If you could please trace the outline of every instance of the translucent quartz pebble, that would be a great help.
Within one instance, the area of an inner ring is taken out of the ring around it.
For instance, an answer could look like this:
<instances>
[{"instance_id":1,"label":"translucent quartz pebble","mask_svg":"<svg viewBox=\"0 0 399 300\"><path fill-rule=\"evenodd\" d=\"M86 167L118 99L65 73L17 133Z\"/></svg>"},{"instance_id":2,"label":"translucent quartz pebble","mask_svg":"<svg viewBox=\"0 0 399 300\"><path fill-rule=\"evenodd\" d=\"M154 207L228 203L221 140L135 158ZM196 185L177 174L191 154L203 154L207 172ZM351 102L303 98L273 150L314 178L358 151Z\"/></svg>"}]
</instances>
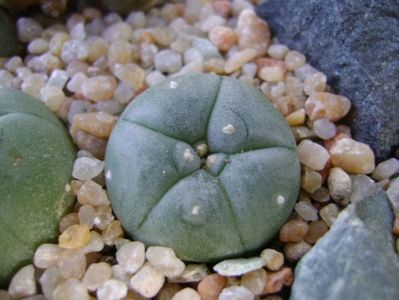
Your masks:
<instances>
[{"instance_id":1,"label":"translucent quartz pebble","mask_svg":"<svg viewBox=\"0 0 399 300\"><path fill-rule=\"evenodd\" d=\"M112 246L114 245L116 240L117 240L123 236L123 230L121 225L119 221L113 220L105 229L102 233L102 239L105 245Z\"/></svg>"},{"instance_id":2,"label":"translucent quartz pebble","mask_svg":"<svg viewBox=\"0 0 399 300\"><path fill-rule=\"evenodd\" d=\"M117 85L117 82L115 78L110 76L101 75L89 78L84 81L81 86L81 91L84 96L89 99L93 101L101 101L108 100L112 98Z\"/></svg>"},{"instance_id":3,"label":"translucent quartz pebble","mask_svg":"<svg viewBox=\"0 0 399 300\"><path fill-rule=\"evenodd\" d=\"M306 116L305 111L304 109L300 109L298 110L293 112L285 117L285 118L287 122L290 126L294 126L303 125L305 121Z\"/></svg>"},{"instance_id":4,"label":"translucent quartz pebble","mask_svg":"<svg viewBox=\"0 0 399 300\"><path fill-rule=\"evenodd\" d=\"M310 95L316 92L324 92L326 85L327 78L326 77L323 73L319 72L310 75L305 79L304 86L304 92L308 95Z\"/></svg>"},{"instance_id":5,"label":"translucent quartz pebble","mask_svg":"<svg viewBox=\"0 0 399 300\"><path fill-rule=\"evenodd\" d=\"M314 193L317 189L321 187L322 183L322 176L317 172L310 169L304 166L301 181L301 187L306 191L310 193Z\"/></svg>"},{"instance_id":6,"label":"translucent quartz pebble","mask_svg":"<svg viewBox=\"0 0 399 300\"><path fill-rule=\"evenodd\" d=\"M85 274L82 280L82 283L86 286L89 291L94 291L98 289L101 285L111 278L112 274L112 269L110 265L104 262L99 262L101 263L94 263L90 265Z\"/></svg>"},{"instance_id":7,"label":"translucent quartz pebble","mask_svg":"<svg viewBox=\"0 0 399 300\"><path fill-rule=\"evenodd\" d=\"M265 259L261 257L252 257L254 258L240 259L242 258L236 259L231 259L220 262L213 267L214 271L215 271L221 275L226 276L238 276L252 271L263 267L266 263Z\"/></svg>"},{"instance_id":8,"label":"translucent quartz pebble","mask_svg":"<svg viewBox=\"0 0 399 300\"><path fill-rule=\"evenodd\" d=\"M287 222L280 230L280 232L279 237L281 241L286 242L297 242L301 241L306 234L308 230L308 226L306 222L299 220L294 219Z\"/></svg>"},{"instance_id":9,"label":"translucent quartz pebble","mask_svg":"<svg viewBox=\"0 0 399 300\"><path fill-rule=\"evenodd\" d=\"M59 246L60 248L69 249L78 249L83 247L88 244L91 238L89 227L85 224L76 224L67 228L59 237Z\"/></svg>"},{"instance_id":10,"label":"translucent quartz pebble","mask_svg":"<svg viewBox=\"0 0 399 300\"><path fill-rule=\"evenodd\" d=\"M163 73L172 73L176 72L180 70L182 66L182 58L181 54L173 50L166 49L168 50L163 50L156 54L154 62L156 70L157 70Z\"/></svg>"},{"instance_id":11,"label":"translucent quartz pebble","mask_svg":"<svg viewBox=\"0 0 399 300\"><path fill-rule=\"evenodd\" d=\"M94 206L107 205L109 205L108 195L102 187L102 186L90 179L84 181L77 194L78 199L79 203L84 204L90 204Z\"/></svg>"},{"instance_id":12,"label":"translucent quartz pebble","mask_svg":"<svg viewBox=\"0 0 399 300\"><path fill-rule=\"evenodd\" d=\"M61 59L62 59L64 63L69 63L75 60L79 60L84 61L88 58L89 54L89 49L85 42L84 42L77 40L68 40L63 43L61 54Z\"/></svg>"},{"instance_id":13,"label":"translucent quartz pebble","mask_svg":"<svg viewBox=\"0 0 399 300\"><path fill-rule=\"evenodd\" d=\"M144 244L135 240L134 242L128 242L124 244L117 250L116 254L116 258L121 268L126 272L130 274L134 274L136 272L141 268L144 263L145 259L145 251Z\"/></svg>"},{"instance_id":14,"label":"translucent quartz pebble","mask_svg":"<svg viewBox=\"0 0 399 300\"><path fill-rule=\"evenodd\" d=\"M47 85L40 89L40 98L45 105L52 111L54 112L58 110L61 106L66 98L64 93L61 89L54 86Z\"/></svg>"},{"instance_id":15,"label":"translucent quartz pebble","mask_svg":"<svg viewBox=\"0 0 399 300\"><path fill-rule=\"evenodd\" d=\"M133 98L135 94L134 89L133 87L129 85L122 82L120 83L119 83L114 93L114 98L118 103L122 104L126 104L130 102ZM98 102L100 104L104 102Z\"/></svg>"},{"instance_id":16,"label":"translucent quartz pebble","mask_svg":"<svg viewBox=\"0 0 399 300\"><path fill-rule=\"evenodd\" d=\"M315 121L314 121L313 125L313 129L316 135L322 139L325 140L329 139L335 136L336 134L336 128L335 124L331 122L327 119L326 118L322 118Z\"/></svg>"},{"instance_id":17,"label":"translucent quartz pebble","mask_svg":"<svg viewBox=\"0 0 399 300\"><path fill-rule=\"evenodd\" d=\"M68 279L57 286L52 295L52 299L55 300L68 300L72 299L77 300L90 300L90 296L89 295L86 287L79 280L75 279Z\"/></svg>"},{"instance_id":18,"label":"translucent quartz pebble","mask_svg":"<svg viewBox=\"0 0 399 300\"><path fill-rule=\"evenodd\" d=\"M172 300L188 300L186 299L195 300L201 300L201 298L198 292L195 290L191 288L184 288L175 294L171 299Z\"/></svg>"},{"instance_id":19,"label":"translucent quartz pebble","mask_svg":"<svg viewBox=\"0 0 399 300\"><path fill-rule=\"evenodd\" d=\"M338 204L345 205L349 203L352 190L352 182L350 176L344 171L340 168L335 167L330 170L328 178L328 187L330 191L330 194L334 201L336 201Z\"/></svg>"},{"instance_id":20,"label":"translucent quartz pebble","mask_svg":"<svg viewBox=\"0 0 399 300\"><path fill-rule=\"evenodd\" d=\"M320 213L320 216L323 220L330 228L332 224L333 224L337 217L339 213L339 210L336 204L332 203L330 203L322 208L319 213Z\"/></svg>"},{"instance_id":21,"label":"translucent quartz pebble","mask_svg":"<svg viewBox=\"0 0 399 300\"><path fill-rule=\"evenodd\" d=\"M245 64L252 60L257 56L257 52L253 49L248 48L240 51L231 56L227 61L225 67L225 72L228 74L233 73L233 72L238 70Z\"/></svg>"},{"instance_id":22,"label":"translucent quartz pebble","mask_svg":"<svg viewBox=\"0 0 399 300\"><path fill-rule=\"evenodd\" d=\"M91 231L90 233L91 235L91 239L89 243L83 248L84 253L100 252L104 247L104 243L103 242L100 234L95 231Z\"/></svg>"},{"instance_id":23,"label":"translucent quartz pebble","mask_svg":"<svg viewBox=\"0 0 399 300\"><path fill-rule=\"evenodd\" d=\"M350 138L343 138L334 143L330 150L331 160L333 166L339 167L349 173L362 174L368 174L374 171L375 167L375 157L373 152L371 148L366 144L358 142Z\"/></svg>"},{"instance_id":24,"label":"translucent quartz pebble","mask_svg":"<svg viewBox=\"0 0 399 300\"><path fill-rule=\"evenodd\" d=\"M317 92L312 94L311 94L305 103L305 110L311 121L322 118L326 118L333 122L340 120L342 118L348 113L351 106L351 103L349 99L343 96L333 94L325 92Z\"/></svg>"},{"instance_id":25,"label":"translucent quartz pebble","mask_svg":"<svg viewBox=\"0 0 399 300\"><path fill-rule=\"evenodd\" d=\"M395 158L391 158L389 159L384 161L380 163L376 166L376 168L372 174L372 178L376 180L381 180L389 178L396 173L399 172L399 160Z\"/></svg>"},{"instance_id":26,"label":"translucent quartz pebble","mask_svg":"<svg viewBox=\"0 0 399 300\"><path fill-rule=\"evenodd\" d=\"M130 279L130 287L137 292L146 298L150 298L155 296L159 292L162 287L164 283L165 279L164 275L158 271L153 267L147 263Z\"/></svg>"},{"instance_id":27,"label":"translucent quartz pebble","mask_svg":"<svg viewBox=\"0 0 399 300\"><path fill-rule=\"evenodd\" d=\"M21 90L25 93L35 97L39 96L40 91L43 86L44 88L45 82L44 77L38 74L31 74L27 76L26 76L22 83L21 88Z\"/></svg>"},{"instance_id":28,"label":"translucent quartz pebble","mask_svg":"<svg viewBox=\"0 0 399 300\"><path fill-rule=\"evenodd\" d=\"M329 229L327 225L321 220L316 220L318 221L311 222L309 225L309 229L307 234L304 239L307 242L311 244L313 244L317 242L328 230Z\"/></svg>"},{"instance_id":29,"label":"translucent quartz pebble","mask_svg":"<svg viewBox=\"0 0 399 300\"><path fill-rule=\"evenodd\" d=\"M284 60L288 70L292 71L304 65L306 61L306 57L301 53L295 50L292 50L287 53Z\"/></svg>"},{"instance_id":30,"label":"translucent quartz pebble","mask_svg":"<svg viewBox=\"0 0 399 300\"><path fill-rule=\"evenodd\" d=\"M305 220L306 221L314 221L318 219L318 210L312 205L310 201L299 201L295 206L295 210L301 218Z\"/></svg>"},{"instance_id":31,"label":"translucent quartz pebble","mask_svg":"<svg viewBox=\"0 0 399 300\"><path fill-rule=\"evenodd\" d=\"M223 289L220 294L218 300L246 300L253 300L254 298L254 294L249 290L245 287L241 286L230 286L228 287Z\"/></svg>"},{"instance_id":32,"label":"translucent quartz pebble","mask_svg":"<svg viewBox=\"0 0 399 300\"><path fill-rule=\"evenodd\" d=\"M170 278L176 277L182 274L186 265L182 261L177 258L173 250L170 248L158 246L152 246L147 249L146 253L146 257L150 264L167 277L172 277Z\"/></svg>"},{"instance_id":33,"label":"translucent quartz pebble","mask_svg":"<svg viewBox=\"0 0 399 300\"><path fill-rule=\"evenodd\" d=\"M56 287L65 280L62 276L60 271L59 271L58 267L52 266L44 271L39 280L43 294L48 300L54 299L52 294Z\"/></svg>"},{"instance_id":34,"label":"translucent quartz pebble","mask_svg":"<svg viewBox=\"0 0 399 300\"><path fill-rule=\"evenodd\" d=\"M12 87L12 83L14 78L11 74L11 73L6 70L2 70L4 69L0 70L0 88L10 88Z\"/></svg>"},{"instance_id":35,"label":"translucent quartz pebble","mask_svg":"<svg viewBox=\"0 0 399 300\"><path fill-rule=\"evenodd\" d=\"M265 259L266 263L266 268L269 270L275 271L280 270L284 263L284 257L282 253L277 251L273 249L265 249L261 252L260 256Z\"/></svg>"},{"instance_id":36,"label":"translucent quartz pebble","mask_svg":"<svg viewBox=\"0 0 399 300\"><path fill-rule=\"evenodd\" d=\"M228 27L222 26L215 26L209 33L209 40L221 51L227 51L231 48L233 47L237 40L237 36L235 32L235 31Z\"/></svg>"},{"instance_id":37,"label":"translucent quartz pebble","mask_svg":"<svg viewBox=\"0 0 399 300\"><path fill-rule=\"evenodd\" d=\"M216 273L214 273L205 277L198 285L197 290L201 296L202 299L207 300L217 299L222 290L226 285L227 281L226 277L220 275Z\"/></svg>"},{"instance_id":38,"label":"translucent quartz pebble","mask_svg":"<svg viewBox=\"0 0 399 300\"><path fill-rule=\"evenodd\" d=\"M203 21L200 26L201 31L206 32L212 31L211 30L216 27L224 25L226 21L223 17L216 15L211 15Z\"/></svg>"},{"instance_id":39,"label":"translucent quartz pebble","mask_svg":"<svg viewBox=\"0 0 399 300\"><path fill-rule=\"evenodd\" d=\"M289 268L284 268L279 271L275 272L268 272L267 280L265 288L265 293L275 293L280 292L284 285L288 286L292 284L293 278L292 270Z\"/></svg>"},{"instance_id":40,"label":"translucent quartz pebble","mask_svg":"<svg viewBox=\"0 0 399 300\"><path fill-rule=\"evenodd\" d=\"M97 291L97 299L100 300L118 300L123 299L127 296L128 290L127 284L123 282L115 279L110 279L102 284Z\"/></svg>"},{"instance_id":41,"label":"translucent quartz pebble","mask_svg":"<svg viewBox=\"0 0 399 300\"><path fill-rule=\"evenodd\" d=\"M241 286L245 287L249 290L255 295L259 295L263 293L264 287L266 283L267 275L266 271L262 268L261 269L255 270L250 272L243 275L241 279Z\"/></svg>"},{"instance_id":42,"label":"translucent quartz pebble","mask_svg":"<svg viewBox=\"0 0 399 300\"><path fill-rule=\"evenodd\" d=\"M10 284L8 290L9 295L10 294L11 298L15 298L17 299L30 296L36 294L37 290L35 279L35 271L33 265L27 265L19 270L13 277Z\"/></svg>"},{"instance_id":43,"label":"translucent quartz pebble","mask_svg":"<svg viewBox=\"0 0 399 300\"><path fill-rule=\"evenodd\" d=\"M81 250L75 250L67 249L62 252L59 256L57 261L57 265L63 277L67 279L70 278L80 278L84 275L86 268L86 258L84 252Z\"/></svg>"},{"instance_id":44,"label":"translucent quartz pebble","mask_svg":"<svg viewBox=\"0 0 399 300\"><path fill-rule=\"evenodd\" d=\"M318 144L309 140L304 139L306 140L302 140L298 146L298 152L301 163L314 170L322 170L325 166L330 157L329 153L325 148Z\"/></svg>"},{"instance_id":45,"label":"translucent quartz pebble","mask_svg":"<svg viewBox=\"0 0 399 300\"><path fill-rule=\"evenodd\" d=\"M87 225L90 230L94 225L95 219L97 216L95 208L91 205L87 204L83 204L79 209L78 215L79 219L79 223Z\"/></svg>"},{"instance_id":46,"label":"translucent quartz pebble","mask_svg":"<svg viewBox=\"0 0 399 300\"><path fill-rule=\"evenodd\" d=\"M37 248L35 252L33 261L35 266L39 268L45 269L56 265L58 257L62 251L63 250L58 247L58 245L52 244L42 244Z\"/></svg>"},{"instance_id":47,"label":"translucent quartz pebble","mask_svg":"<svg viewBox=\"0 0 399 300\"><path fill-rule=\"evenodd\" d=\"M284 247L284 252L285 258L289 261L297 261L305 255L311 248L309 244L302 240L303 241L295 242L290 242L285 244Z\"/></svg>"},{"instance_id":48,"label":"translucent quartz pebble","mask_svg":"<svg viewBox=\"0 0 399 300\"><path fill-rule=\"evenodd\" d=\"M18 37L21 42L26 43L33 41L35 39L40 37L43 31L43 27L41 26L39 22L31 18L24 18L24 17L18 19L17 24L18 33Z\"/></svg>"},{"instance_id":49,"label":"translucent quartz pebble","mask_svg":"<svg viewBox=\"0 0 399 300\"><path fill-rule=\"evenodd\" d=\"M145 80L146 82L150 87L158 84L167 79L166 78L161 72L157 71L153 71L147 75Z\"/></svg>"},{"instance_id":50,"label":"translucent quartz pebble","mask_svg":"<svg viewBox=\"0 0 399 300\"><path fill-rule=\"evenodd\" d=\"M66 71L60 70L54 70L51 74L51 75L46 85L48 86L52 86L62 90L65 87L66 83L69 79L69 77Z\"/></svg>"},{"instance_id":51,"label":"translucent quartz pebble","mask_svg":"<svg viewBox=\"0 0 399 300\"><path fill-rule=\"evenodd\" d=\"M80 180L86 180L91 179L97 176L103 171L104 167L104 162L99 160L95 158L83 157L76 159L73 168L72 176Z\"/></svg>"},{"instance_id":52,"label":"translucent quartz pebble","mask_svg":"<svg viewBox=\"0 0 399 300\"><path fill-rule=\"evenodd\" d=\"M205 278L209 273L209 269L208 268L205 264L187 264L182 274L178 276L172 278L168 278L168 282L187 283L198 282Z\"/></svg>"},{"instance_id":53,"label":"translucent quartz pebble","mask_svg":"<svg viewBox=\"0 0 399 300\"><path fill-rule=\"evenodd\" d=\"M280 60L284 59L289 50L290 49L286 46L282 44L273 44L268 47L267 53L271 58Z\"/></svg>"},{"instance_id":54,"label":"translucent quartz pebble","mask_svg":"<svg viewBox=\"0 0 399 300\"><path fill-rule=\"evenodd\" d=\"M104 31L102 36L106 41L111 42L122 40L129 41L133 36L133 31L130 25L121 21L110 26Z\"/></svg>"},{"instance_id":55,"label":"translucent quartz pebble","mask_svg":"<svg viewBox=\"0 0 399 300\"><path fill-rule=\"evenodd\" d=\"M145 71L139 66L135 64L128 64L124 65L120 64L116 64L114 67L113 72L116 77L123 82L131 86L136 90L138 90L142 88L144 83L145 75Z\"/></svg>"},{"instance_id":56,"label":"translucent quartz pebble","mask_svg":"<svg viewBox=\"0 0 399 300\"><path fill-rule=\"evenodd\" d=\"M47 51L49 46L49 42L41 38L37 38L39 39L35 39L29 43L28 48L27 48L29 53L37 55L42 54Z\"/></svg>"}]
</instances>

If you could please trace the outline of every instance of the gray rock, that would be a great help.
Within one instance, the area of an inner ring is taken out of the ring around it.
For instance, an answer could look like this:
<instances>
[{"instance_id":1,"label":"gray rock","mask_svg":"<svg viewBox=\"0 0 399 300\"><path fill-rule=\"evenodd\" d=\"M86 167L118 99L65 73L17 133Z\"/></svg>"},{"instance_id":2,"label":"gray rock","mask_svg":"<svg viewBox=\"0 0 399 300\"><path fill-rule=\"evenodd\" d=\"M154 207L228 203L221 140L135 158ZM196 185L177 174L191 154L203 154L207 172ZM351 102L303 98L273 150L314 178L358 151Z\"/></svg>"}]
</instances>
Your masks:
<instances>
[{"instance_id":1,"label":"gray rock","mask_svg":"<svg viewBox=\"0 0 399 300\"><path fill-rule=\"evenodd\" d=\"M399 299L399 286L397 280L399 276L399 258L394 249L394 243L391 228L393 220L393 215L385 192L380 192L376 194L350 206L342 212L330 230L300 261L295 270L295 278L290 300L316 300L367 299Z\"/></svg>"},{"instance_id":2,"label":"gray rock","mask_svg":"<svg viewBox=\"0 0 399 300\"><path fill-rule=\"evenodd\" d=\"M399 100L398 96L399 84L399 20L399 0L366 0L352 1L330 0L319 1L309 0L298 1L294 0L267 0L257 8L258 15L265 18L281 42L306 54L312 64L326 74L330 84L337 92L350 98L355 106L347 120L351 125L355 138L370 145L376 153L378 160L388 157L399 144Z\"/></svg>"}]
</instances>

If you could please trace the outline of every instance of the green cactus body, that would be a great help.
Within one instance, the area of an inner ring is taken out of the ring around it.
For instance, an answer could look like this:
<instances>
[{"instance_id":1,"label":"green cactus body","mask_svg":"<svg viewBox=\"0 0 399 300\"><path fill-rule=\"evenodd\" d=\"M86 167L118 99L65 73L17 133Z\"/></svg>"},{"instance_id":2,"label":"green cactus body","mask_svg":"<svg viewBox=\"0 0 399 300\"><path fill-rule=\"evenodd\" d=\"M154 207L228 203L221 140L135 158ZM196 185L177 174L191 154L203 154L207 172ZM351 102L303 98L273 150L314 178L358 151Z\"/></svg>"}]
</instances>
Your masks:
<instances>
[{"instance_id":1,"label":"green cactus body","mask_svg":"<svg viewBox=\"0 0 399 300\"><path fill-rule=\"evenodd\" d=\"M0 287L5 287L12 275L21 267L31 262L36 247L45 242L55 241L58 234L58 220L73 206L73 195L66 190L66 185L70 179L75 153L75 149L63 125L40 101L20 92L9 89L0 89L0 246Z\"/></svg>"},{"instance_id":2,"label":"green cactus body","mask_svg":"<svg viewBox=\"0 0 399 300\"><path fill-rule=\"evenodd\" d=\"M158 0L102 0L103 5L108 9L122 14L126 14L130 12L135 9L144 9L144 10L148 9L154 5L158 2L161 2Z\"/></svg>"},{"instance_id":3,"label":"green cactus body","mask_svg":"<svg viewBox=\"0 0 399 300\"><path fill-rule=\"evenodd\" d=\"M177 78L147 90L128 106L115 127L108 143L106 155L106 172L107 186L114 211L129 235L133 238L144 242L148 245L164 245L173 248L181 259L191 261L212 262L224 258L245 255L261 247L273 238L291 213L299 190L300 167L296 152L296 146L289 127L281 116L259 91L235 79L210 75L199 74Z\"/></svg>"},{"instance_id":4,"label":"green cactus body","mask_svg":"<svg viewBox=\"0 0 399 300\"><path fill-rule=\"evenodd\" d=\"M17 35L17 29L15 25L12 21L10 17L4 9L0 8L0 57L6 57L14 55L21 54L23 47L19 41Z\"/></svg>"}]
</instances>

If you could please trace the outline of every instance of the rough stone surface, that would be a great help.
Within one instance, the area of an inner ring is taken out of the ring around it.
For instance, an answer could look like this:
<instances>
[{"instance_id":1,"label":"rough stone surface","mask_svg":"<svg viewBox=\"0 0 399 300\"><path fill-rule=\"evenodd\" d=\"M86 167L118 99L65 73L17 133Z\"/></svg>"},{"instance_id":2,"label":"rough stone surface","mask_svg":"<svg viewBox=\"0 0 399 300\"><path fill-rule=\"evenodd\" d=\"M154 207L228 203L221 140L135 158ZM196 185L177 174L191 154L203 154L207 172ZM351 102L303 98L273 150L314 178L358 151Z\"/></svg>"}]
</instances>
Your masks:
<instances>
[{"instance_id":1,"label":"rough stone surface","mask_svg":"<svg viewBox=\"0 0 399 300\"><path fill-rule=\"evenodd\" d=\"M306 54L311 64L326 74L333 89L352 100L353 108L349 118L354 138L370 145L375 152L378 160L388 157L394 147L399 145L399 103L397 93L399 82L394 79L399 77L399 2L394 0L368 1L344 1L332 0L322 1L304 0L298 6L298 1L292 0L283 1L275 0L268 0L257 7L257 14L266 19L268 23L281 42Z\"/></svg>"},{"instance_id":2,"label":"rough stone surface","mask_svg":"<svg viewBox=\"0 0 399 300\"><path fill-rule=\"evenodd\" d=\"M305 299L311 300L316 299L399 299L399 287L397 280L399 273L399 258L394 249L394 241L391 232L393 217L387 197L384 192L380 192L357 203L350 206L342 212L330 230L300 261L295 271L295 279L290 300Z\"/></svg>"}]
</instances>

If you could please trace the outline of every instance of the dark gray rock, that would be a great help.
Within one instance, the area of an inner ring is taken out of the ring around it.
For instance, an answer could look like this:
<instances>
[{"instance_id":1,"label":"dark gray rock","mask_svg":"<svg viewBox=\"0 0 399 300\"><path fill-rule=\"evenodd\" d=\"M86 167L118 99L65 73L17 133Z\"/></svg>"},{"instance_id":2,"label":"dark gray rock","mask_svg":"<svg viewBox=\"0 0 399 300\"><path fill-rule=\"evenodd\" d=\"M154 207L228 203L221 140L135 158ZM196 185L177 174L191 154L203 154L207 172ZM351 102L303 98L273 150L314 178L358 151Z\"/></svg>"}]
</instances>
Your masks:
<instances>
[{"instance_id":1,"label":"dark gray rock","mask_svg":"<svg viewBox=\"0 0 399 300\"><path fill-rule=\"evenodd\" d=\"M267 0L257 8L257 13L267 21L281 42L306 54L312 64L327 75L330 85L340 94L347 96L352 100L354 107L348 120L351 124L355 139L359 140L368 144L373 148L379 160L390 156L395 147L399 145L399 8L399 0L365 0L353 1L331 0L305 0L301 1L293 0Z\"/></svg>"},{"instance_id":2,"label":"dark gray rock","mask_svg":"<svg viewBox=\"0 0 399 300\"><path fill-rule=\"evenodd\" d=\"M23 49L22 45L19 41L17 35L17 29L13 21L6 10L0 7L0 57L6 57L21 54Z\"/></svg>"},{"instance_id":3,"label":"dark gray rock","mask_svg":"<svg viewBox=\"0 0 399 300\"><path fill-rule=\"evenodd\" d=\"M291 300L330 300L353 299L371 300L380 299L399 299L399 258L394 249L394 242L391 230L393 219L393 215L385 192L380 192L376 194L350 206L340 214L330 230L300 261L295 270L295 279L291 294Z\"/></svg>"}]
</instances>

